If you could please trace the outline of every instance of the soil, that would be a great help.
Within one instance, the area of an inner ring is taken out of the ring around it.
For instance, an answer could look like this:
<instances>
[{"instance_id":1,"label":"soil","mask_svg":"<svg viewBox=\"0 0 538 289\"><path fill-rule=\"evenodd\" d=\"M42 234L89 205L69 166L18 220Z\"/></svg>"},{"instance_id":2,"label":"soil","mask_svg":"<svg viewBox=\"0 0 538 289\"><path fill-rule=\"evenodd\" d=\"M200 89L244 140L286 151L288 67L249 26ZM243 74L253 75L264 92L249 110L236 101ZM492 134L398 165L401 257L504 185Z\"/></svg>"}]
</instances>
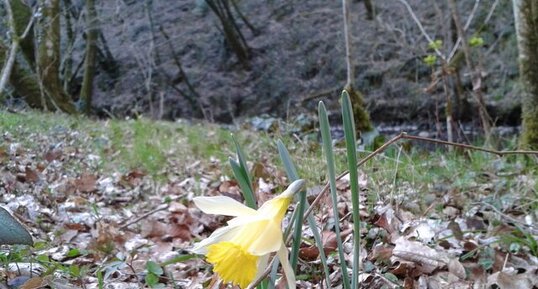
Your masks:
<instances>
[{"instance_id":1,"label":"soil","mask_svg":"<svg viewBox=\"0 0 538 289\"><path fill-rule=\"evenodd\" d=\"M324 101L328 107L337 111L339 94L345 83L346 73L344 41L341 2L316 0L305 1L255 0L239 2L240 9L257 30L255 34L238 18L237 22L250 48L249 69L242 67L227 45L218 18L200 0L182 1L154 0L150 1L101 1L100 14L103 35L113 60L103 58L96 85L95 109L101 114L120 116L144 114L154 118L172 119L183 118L201 118L221 122L232 122L238 118L264 114L279 117L289 117L302 112L315 113L318 101ZM364 95L371 117L375 122L397 123L442 120L446 95L440 82L428 92L424 90L432 82L432 68L424 63L423 58L432 53L428 48L428 43L401 1L376 1L376 18L369 21L362 1L352 1L351 5L354 66L356 71L355 84ZM466 22L472 14L469 35L480 36L484 41L484 46L473 48L473 60L482 67L484 79L482 85L489 111L498 124L518 125L520 111L516 84L518 75L517 54L511 5L508 1L485 1L473 12L474 1L459 1L462 21ZM431 1L409 0L409 4L431 38L443 40L441 51L447 54L452 47L451 16L445 1ZM478 122L478 113L471 94L472 87L468 70L461 70L461 77L464 89L464 103L456 109L455 119L465 122ZM77 43L78 51L82 51L84 42L81 38ZM186 78L180 74L178 63L184 71ZM186 79L196 91L190 91ZM491 13L490 21L484 24ZM448 93L453 98L451 89Z\"/></svg>"}]
</instances>

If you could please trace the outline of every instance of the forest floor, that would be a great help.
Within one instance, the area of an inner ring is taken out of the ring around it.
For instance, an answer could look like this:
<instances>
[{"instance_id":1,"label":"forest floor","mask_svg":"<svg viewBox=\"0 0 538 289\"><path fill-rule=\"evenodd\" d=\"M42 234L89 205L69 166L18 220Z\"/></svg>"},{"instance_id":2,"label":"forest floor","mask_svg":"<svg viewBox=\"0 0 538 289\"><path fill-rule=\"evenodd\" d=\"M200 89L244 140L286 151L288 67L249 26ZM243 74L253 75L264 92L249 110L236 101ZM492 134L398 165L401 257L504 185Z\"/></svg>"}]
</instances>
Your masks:
<instances>
[{"instance_id":1,"label":"forest floor","mask_svg":"<svg viewBox=\"0 0 538 289\"><path fill-rule=\"evenodd\" d=\"M235 158L235 149L230 134L234 134L247 156L259 202L283 190L289 183L278 155L276 140L281 139L293 158L301 178L305 178L308 199L312 202L326 184L326 166L315 128L305 132L285 123L270 132L260 132L247 127L223 127L205 123L157 122L142 119L97 121L52 114L1 112L0 120L0 204L11 210L33 235L35 245L31 248L23 246L4 246L0 252L0 288L107 288L221 288L203 256L193 255L188 248L224 224L227 218L203 214L192 202L193 197L223 195L241 200L242 196L229 164L229 158ZM536 288L538 284L538 169L536 157L516 155L503 157L476 151L449 150L441 146L427 150L410 142L398 142L360 167L362 245L360 280L362 288ZM314 208L313 215L322 236L324 250L328 255L331 285L322 284L325 279L310 229L305 226L296 275L299 288L342 288L334 229L336 222L345 233L344 247L349 265L352 258L349 176L337 181L339 217L333 215L331 200L328 195ZM341 141L335 141L337 173L346 171L345 150ZM515 149L516 139L506 139L503 144L506 150ZM360 150L359 156L363 157L369 152Z\"/></svg>"}]
</instances>

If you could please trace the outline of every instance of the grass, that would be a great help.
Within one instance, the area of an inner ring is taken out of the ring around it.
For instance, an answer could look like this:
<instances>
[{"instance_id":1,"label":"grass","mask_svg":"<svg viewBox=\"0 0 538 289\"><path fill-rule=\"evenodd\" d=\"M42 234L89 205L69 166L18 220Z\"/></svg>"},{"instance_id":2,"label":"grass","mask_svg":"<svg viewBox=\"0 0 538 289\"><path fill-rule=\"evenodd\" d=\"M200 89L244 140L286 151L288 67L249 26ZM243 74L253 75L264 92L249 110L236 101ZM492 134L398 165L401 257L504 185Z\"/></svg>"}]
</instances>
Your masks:
<instances>
[{"instance_id":1,"label":"grass","mask_svg":"<svg viewBox=\"0 0 538 289\"><path fill-rule=\"evenodd\" d=\"M164 122L156 122L145 119L96 121L81 117L73 117L64 115L29 112L24 114L0 113L0 129L9 135L26 148L41 151L45 149L39 139L51 138L54 143L86 148L100 157L99 168L104 174L118 171L126 173L139 168L163 183L170 174L193 174L188 165L200 160L200 168L209 167L213 164L220 163L224 174L232 176L231 170L227 164L228 157L235 157L234 146L230 136L233 131L239 144L249 157L249 161L254 162L265 160L270 164L274 164L283 171L276 144L276 139L281 139L296 163L299 175L314 185L325 183L327 179L323 156L319 145L300 141L292 136L278 133L272 134L247 130L231 130L211 124L200 123L196 124ZM400 151L398 146L391 147L382 155L377 157L360 168L369 178L374 186L378 183L381 193L388 190L387 184L397 190L399 185L406 183L425 192L430 190L429 186L441 183L462 191L471 190L479 183L483 183L489 174L495 174L508 185L516 174L525 173L536 174L538 169L525 165L523 158L512 156L501 158L481 152L448 152L443 148L438 148L434 151L424 151L415 143L410 149ZM346 161L345 150L336 148L335 153L336 173L346 170ZM364 157L368 152L362 152L358 158Z\"/></svg>"}]
</instances>

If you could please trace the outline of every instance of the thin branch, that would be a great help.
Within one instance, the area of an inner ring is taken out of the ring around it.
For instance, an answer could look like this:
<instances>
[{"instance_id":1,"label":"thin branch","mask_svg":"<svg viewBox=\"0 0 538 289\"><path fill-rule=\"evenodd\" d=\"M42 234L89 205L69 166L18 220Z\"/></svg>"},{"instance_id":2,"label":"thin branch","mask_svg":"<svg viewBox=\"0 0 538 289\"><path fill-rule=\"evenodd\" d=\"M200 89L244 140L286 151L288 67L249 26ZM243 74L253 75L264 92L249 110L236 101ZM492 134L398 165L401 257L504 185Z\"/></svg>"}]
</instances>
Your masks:
<instances>
[{"instance_id":1,"label":"thin branch","mask_svg":"<svg viewBox=\"0 0 538 289\"><path fill-rule=\"evenodd\" d=\"M406 0L397 0L400 2L404 5L417 25L419 29L425 38L427 39L428 43L433 43L434 41L428 34L420 21L414 12L412 8L408 3ZM434 48L435 53L443 60L447 61L446 60L445 56L436 48Z\"/></svg>"},{"instance_id":2,"label":"thin branch","mask_svg":"<svg viewBox=\"0 0 538 289\"><path fill-rule=\"evenodd\" d=\"M469 17L468 18L466 23L464 27L464 31L467 31L469 27L476 12L479 5L480 0L475 0L475 4L473 8ZM458 37L449 55L448 59L449 61L453 58L456 53L458 49L460 44L461 44L462 39L458 34Z\"/></svg>"},{"instance_id":3,"label":"thin branch","mask_svg":"<svg viewBox=\"0 0 538 289\"><path fill-rule=\"evenodd\" d=\"M119 229L121 230L125 229L131 225L132 225L138 222L143 219L144 219L153 214L160 211L165 210L169 208L169 206L168 204L164 204L164 205L158 207L126 223L120 226Z\"/></svg>"}]
</instances>

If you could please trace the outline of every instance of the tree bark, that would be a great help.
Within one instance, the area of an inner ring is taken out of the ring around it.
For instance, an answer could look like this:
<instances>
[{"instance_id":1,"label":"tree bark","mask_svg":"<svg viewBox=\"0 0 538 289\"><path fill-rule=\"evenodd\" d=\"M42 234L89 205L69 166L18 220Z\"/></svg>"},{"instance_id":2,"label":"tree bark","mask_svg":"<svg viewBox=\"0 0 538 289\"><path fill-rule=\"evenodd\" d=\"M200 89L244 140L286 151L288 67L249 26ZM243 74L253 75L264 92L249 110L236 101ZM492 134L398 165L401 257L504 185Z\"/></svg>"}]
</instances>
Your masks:
<instances>
[{"instance_id":1,"label":"tree bark","mask_svg":"<svg viewBox=\"0 0 538 289\"><path fill-rule=\"evenodd\" d=\"M1 94L4 90L10 76L13 65L14 66L16 54L19 47L20 40L17 32L16 31L14 21L15 23L13 12L9 0L5 0L5 7L7 11L8 16L8 20L10 28L12 41L11 42L11 47L7 61L3 64L3 68L0 75L0 92Z\"/></svg>"},{"instance_id":2,"label":"tree bark","mask_svg":"<svg viewBox=\"0 0 538 289\"><path fill-rule=\"evenodd\" d=\"M521 81L523 87L522 100L522 131L520 137L520 147L527 149L538 150L538 0L513 0L514 14L518 47L519 51L519 65Z\"/></svg>"},{"instance_id":3,"label":"tree bark","mask_svg":"<svg viewBox=\"0 0 538 289\"><path fill-rule=\"evenodd\" d=\"M86 114L90 114L91 110L93 89L93 83L95 72L95 67L97 47L98 27L98 22L96 9L94 0L86 0L87 13L86 18L87 28L86 47L84 69L84 74L80 96L82 104L82 109Z\"/></svg>"},{"instance_id":4,"label":"tree bark","mask_svg":"<svg viewBox=\"0 0 538 289\"><path fill-rule=\"evenodd\" d=\"M18 95L23 98L28 105L33 108L42 109L43 107L42 102L41 91L39 83L34 73L27 70L21 68L15 60L9 76L9 83ZM9 49L0 42L0 66L3 66L5 63L5 59L4 57ZM48 105L51 105L50 101Z\"/></svg>"},{"instance_id":5,"label":"tree bark","mask_svg":"<svg viewBox=\"0 0 538 289\"><path fill-rule=\"evenodd\" d=\"M32 11L30 7L20 0L8 0L13 12L14 22L14 27L16 32L18 36L22 36L27 29L26 35L20 39L20 47L22 52L25 59L28 63L31 68L35 68L35 55L34 36L33 29L27 25L31 25L32 17Z\"/></svg>"},{"instance_id":6,"label":"tree bark","mask_svg":"<svg viewBox=\"0 0 538 289\"><path fill-rule=\"evenodd\" d=\"M51 100L56 108L68 113L73 114L78 112L72 101L70 96L64 91L59 78L60 54L60 9L59 0L40 0L40 4L42 12L41 29L42 27L42 38L39 44L38 66L38 74L45 93Z\"/></svg>"}]
</instances>

